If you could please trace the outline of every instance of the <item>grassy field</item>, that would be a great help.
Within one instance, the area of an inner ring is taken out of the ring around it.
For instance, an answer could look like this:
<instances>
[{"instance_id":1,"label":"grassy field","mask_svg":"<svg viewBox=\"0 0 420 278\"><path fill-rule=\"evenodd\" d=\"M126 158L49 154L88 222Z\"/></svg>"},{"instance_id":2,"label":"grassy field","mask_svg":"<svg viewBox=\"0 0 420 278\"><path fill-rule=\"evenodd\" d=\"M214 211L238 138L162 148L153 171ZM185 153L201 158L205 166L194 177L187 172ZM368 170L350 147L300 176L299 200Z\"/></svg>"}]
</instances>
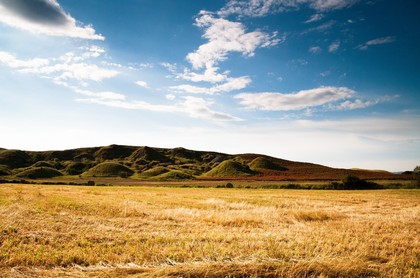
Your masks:
<instances>
[{"instance_id":1,"label":"grassy field","mask_svg":"<svg viewBox=\"0 0 420 278\"><path fill-rule=\"evenodd\" d=\"M332 191L281 190L205 188L129 187L81 187L73 186L0 184L0 277L246 277L420 277L420 190Z\"/></svg>"}]
</instances>

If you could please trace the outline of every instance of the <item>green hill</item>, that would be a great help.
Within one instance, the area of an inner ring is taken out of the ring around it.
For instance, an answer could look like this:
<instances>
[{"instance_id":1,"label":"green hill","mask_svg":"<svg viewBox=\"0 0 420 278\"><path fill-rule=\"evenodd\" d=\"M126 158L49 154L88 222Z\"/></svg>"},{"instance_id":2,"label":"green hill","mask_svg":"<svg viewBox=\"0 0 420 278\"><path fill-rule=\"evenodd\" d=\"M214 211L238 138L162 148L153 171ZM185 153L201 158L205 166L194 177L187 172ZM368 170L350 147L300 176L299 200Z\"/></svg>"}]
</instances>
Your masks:
<instances>
[{"instance_id":1,"label":"green hill","mask_svg":"<svg viewBox=\"0 0 420 278\"><path fill-rule=\"evenodd\" d=\"M158 180L181 180L192 179L193 177L192 175L187 173L187 172L179 170L172 170L170 171L165 173L157 176L153 179Z\"/></svg>"},{"instance_id":2,"label":"green hill","mask_svg":"<svg viewBox=\"0 0 420 278\"><path fill-rule=\"evenodd\" d=\"M0 149L0 176L13 177L27 171L37 168L55 168L55 174L60 174L87 177L130 177L134 179L157 179L162 180L166 179L217 178L236 178L266 180L339 180L348 175L353 175L363 179L412 179L410 174L396 174L383 171L372 171L360 169L339 169L311 163L291 161L259 154L247 153L234 155L215 152L190 150L183 148L158 148L143 146L133 146L111 145L107 146L64 150L36 151L28 151ZM42 172L38 175L39 170L24 175L30 175L34 177L45 176Z\"/></svg>"},{"instance_id":3,"label":"green hill","mask_svg":"<svg viewBox=\"0 0 420 278\"><path fill-rule=\"evenodd\" d=\"M266 170L271 170L284 171L288 169L284 167L283 167L277 163L266 157L257 157L248 164L251 170L257 171Z\"/></svg>"},{"instance_id":4,"label":"green hill","mask_svg":"<svg viewBox=\"0 0 420 278\"><path fill-rule=\"evenodd\" d=\"M142 161L149 162L153 161L164 162L170 162L171 160L166 156L153 148L152 148L145 146L146 147L141 147L137 149L133 152L129 158L130 160L137 161Z\"/></svg>"},{"instance_id":5,"label":"green hill","mask_svg":"<svg viewBox=\"0 0 420 278\"><path fill-rule=\"evenodd\" d=\"M32 167L28 169L21 172L16 175L16 177L23 178L35 179L42 178L51 178L60 176L64 175L62 173L55 169L50 167Z\"/></svg>"},{"instance_id":6,"label":"green hill","mask_svg":"<svg viewBox=\"0 0 420 278\"><path fill-rule=\"evenodd\" d=\"M127 167L118 163L110 162L105 162L97 165L93 167L84 173L83 174L82 176L87 177L128 177L132 175L133 175L134 171Z\"/></svg>"},{"instance_id":7,"label":"green hill","mask_svg":"<svg viewBox=\"0 0 420 278\"><path fill-rule=\"evenodd\" d=\"M165 167L161 166L158 166L151 169L142 172L137 175L141 178L148 178L158 176L166 173L170 170Z\"/></svg>"},{"instance_id":8,"label":"green hill","mask_svg":"<svg viewBox=\"0 0 420 278\"><path fill-rule=\"evenodd\" d=\"M230 160L225 160L212 169L206 173L205 172L204 176L209 177L232 177L245 176L249 176L254 174L252 170L249 169L249 167L245 166L240 163L236 161Z\"/></svg>"},{"instance_id":9,"label":"green hill","mask_svg":"<svg viewBox=\"0 0 420 278\"><path fill-rule=\"evenodd\" d=\"M0 176L6 176L11 174L10 170L9 169L6 165L0 165Z\"/></svg>"},{"instance_id":10,"label":"green hill","mask_svg":"<svg viewBox=\"0 0 420 278\"><path fill-rule=\"evenodd\" d=\"M106 146L101 148L97 151L94 153L94 157L100 160L107 160L120 159L128 157L136 150L136 147L127 146L115 145L109 145L111 146Z\"/></svg>"},{"instance_id":11,"label":"green hill","mask_svg":"<svg viewBox=\"0 0 420 278\"><path fill-rule=\"evenodd\" d=\"M15 168L20 168L28 166L31 164L31 158L26 152L19 150L3 150L1 151L0 152L0 164L6 165L7 166L12 169Z\"/></svg>"}]
</instances>

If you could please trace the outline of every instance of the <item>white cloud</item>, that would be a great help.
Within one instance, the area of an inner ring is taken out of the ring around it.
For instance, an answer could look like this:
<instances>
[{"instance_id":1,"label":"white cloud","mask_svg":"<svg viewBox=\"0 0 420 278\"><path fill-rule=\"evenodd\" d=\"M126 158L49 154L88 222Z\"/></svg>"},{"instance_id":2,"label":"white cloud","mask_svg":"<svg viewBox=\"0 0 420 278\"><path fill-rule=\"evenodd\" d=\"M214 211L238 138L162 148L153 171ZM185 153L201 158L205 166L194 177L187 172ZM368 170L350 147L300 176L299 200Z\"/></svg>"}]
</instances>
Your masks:
<instances>
[{"instance_id":1,"label":"white cloud","mask_svg":"<svg viewBox=\"0 0 420 278\"><path fill-rule=\"evenodd\" d=\"M328 69L327 71L321 72L320 75L321 77L325 77L330 75L331 73Z\"/></svg>"},{"instance_id":2,"label":"white cloud","mask_svg":"<svg viewBox=\"0 0 420 278\"><path fill-rule=\"evenodd\" d=\"M346 8L351 6L358 2L360 0L310 0L305 2L309 3L312 8L319 11L323 11L336 10Z\"/></svg>"},{"instance_id":3,"label":"white cloud","mask_svg":"<svg viewBox=\"0 0 420 278\"><path fill-rule=\"evenodd\" d=\"M367 108L367 107L379 104L379 103L388 102L394 99L400 97L397 95L393 95L395 96L384 96L377 99L364 101L357 99L353 101L349 100L347 100L337 106L331 106L332 111L333 110L350 110Z\"/></svg>"},{"instance_id":4,"label":"white cloud","mask_svg":"<svg viewBox=\"0 0 420 278\"><path fill-rule=\"evenodd\" d=\"M141 69L150 69L154 67L155 66L151 63L140 63L139 66Z\"/></svg>"},{"instance_id":5,"label":"white cloud","mask_svg":"<svg viewBox=\"0 0 420 278\"><path fill-rule=\"evenodd\" d=\"M110 69L99 67L95 64L91 64L84 62L75 62L78 61L82 61L85 59L90 58L89 55L82 54L81 56L78 56L73 53L69 52L57 59L50 59L36 58L28 60L20 60L10 53L4 52L0 52L0 61L10 67L15 69L21 73L27 73L36 74L53 79L56 81L60 81L72 79L83 82L88 81L101 81L105 79L115 77L120 72Z\"/></svg>"},{"instance_id":6,"label":"white cloud","mask_svg":"<svg viewBox=\"0 0 420 278\"><path fill-rule=\"evenodd\" d=\"M215 111L210 108L213 102L202 98L188 96L182 98L183 100L173 105L159 105L141 101L127 101L123 99L113 98L101 98L95 95L91 98L83 99L77 99L77 101L82 102L98 104L107 106L126 109L143 110L156 112L175 113L181 113L186 114L190 117L214 121L240 121L241 119L226 113Z\"/></svg>"},{"instance_id":7,"label":"white cloud","mask_svg":"<svg viewBox=\"0 0 420 278\"><path fill-rule=\"evenodd\" d=\"M324 18L324 15L319 13L312 15L309 19L304 22L305 23L311 23L319 21Z\"/></svg>"},{"instance_id":8,"label":"white cloud","mask_svg":"<svg viewBox=\"0 0 420 278\"><path fill-rule=\"evenodd\" d=\"M104 40L105 38L97 33L91 25L83 26L79 26L75 19L63 10L56 0L39 0L35 1L31 0L14 0L12 1L0 0L0 22L16 28L22 29L33 33L51 36L59 36L95 40Z\"/></svg>"},{"instance_id":9,"label":"white cloud","mask_svg":"<svg viewBox=\"0 0 420 278\"><path fill-rule=\"evenodd\" d=\"M310 53L314 54L318 54L322 52L322 51L321 47L317 46L311 46L308 50Z\"/></svg>"},{"instance_id":10,"label":"white cloud","mask_svg":"<svg viewBox=\"0 0 420 278\"><path fill-rule=\"evenodd\" d=\"M228 92L245 88L251 83L251 79L246 76L235 78L227 78L227 81L224 83L210 87L204 87L189 85L187 84L169 87L170 90L176 92L183 92L195 94L207 94L212 95L223 92Z\"/></svg>"},{"instance_id":11,"label":"white cloud","mask_svg":"<svg viewBox=\"0 0 420 278\"><path fill-rule=\"evenodd\" d=\"M41 67L46 66L50 63L48 59L37 58L26 60L20 60L11 54L6 52L0 51L0 62L6 64L8 67L13 68L29 68L27 69L37 68Z\"/></svg>"},{"instance_id":12,"label":"white cloud","mask_svg":"<svg viewBox=\"0 0 420 278\"><path fill-rule=\"evenodd\" d=\"M339 49L340 45L340 41L336 41L332 43L331 43L328 48L328 51L331 53L335 52Z\"/></svg>"},{"instance_id":13,"label":"white cloud","mask_svg":"<svg viewBox=\"0 0 420 278\"><path fill-rule=\"evenodd\" d=\"M172 100L176 99L176 96L172 94L169 94L165 95L165 98L168 100Z\"/></svg>"},{"instance_id":14,"label":"white cloud","mask_svg":"<svg viewBox=\"0 0 420 278\"><path fill-rule=\"evenodd\" d=\"M241 53L245 56L251 57L255 54L255 50L260 47L267 47L277 45L280 41L277 37L277 32L270 35L260 31L246 32L244 25L238 22L234 22L221 18L217 18L208 12L202 11L196 21L196 25L201 28L206 28L203 37L209 41L202 45L195 51L187 55L187 60L190 62L194 69L199 69L204 67L209 68L213 67L219 62L226 60L229 52L237 52Z\"/></svg>"},{"instance_id":15,"label":"white cloud","mask_svg":"<svg viewBox=\"0 0 420 278\"><path fill-rule=\"evenodd\" d=\"M217 83L225 81L228 77L226 76L230 73L227 71L222 74L221 73L217 73L218 67L215 67L211 65L208 65L205 70L203 74L192 72L188 69L185 69L183 73L181 73L177 74L177 78L178 78L194 82L204 82Z\"/></svg>"},{"instance_id":16,"label":"white cloud","mask_svg":"<svg viewBox=\"0 0 420 278\"><path fill-rule=\"evenodd\" d=\"M240 99L240 104L251 109L258 109L272 111L280 111L301 110L334 102L344 99L352 97L355 92L349 88L343 87L321 87L316 89L304 90L290 94L268 92L260 93L242 93L235 96L236 99Z\"/></svg>"},{"instance_id":17,"label":"white cloud","mask_svg":"<svg viewBox=\"0 0 420 278\"><path fill-rule=\"evenodd\" d=\"M118 71L102 68L94 64L80 63L75 63L69 64L63 63L65 64L57 64L50 66L41 67L35 68L24 68L19 70L19 72L26 73L31 73L43 75L50 76L57 80L63 80L74 79L80 81L101 81L105 79L114 77L120 73Z\"/></svg>"},{"instance_id":18,"label":"white cloud","mask_svg":"<svg viewBox=\"0 0 420 278\"><path fill-rule=\"evenodd\" d=\"M205 11L201 11L195 21L195 25L204 29L204 33L203 38L207 39L207 42L199 46L197 50L188 54L186 58L195 71L186 68L182 73L176 73L176 67L170 64L162 64L178 78L192 82L208 82L216 85L210 87L196 86L188 84L184 84L170 87L171 91L181 92L207 94L214 94L222 92L228 92L245 88L252 81L248 76L236 77L229 77L230 71L225 71L220 73L217 65L228 58L229 53L234 52L238 52L247 57L253 57L257 48L263 48L276 45L286 38L281 39L277 38L277 33L270 34L259 31L247 32L244 25L238 22L233 22L222 18L218 18L212 13ZM204 70L201 72L195 72L198 70Z\"/></svg>"},{"instance_id":19,"label":"white cloud","mask_svg":"<svg viewBox=\"0 0 420 278\"><path fill-rule=\"evenodd\" d=\"M141 87L146 88L146 89L150 87L149 86L147 82L140 80L138 81L137 81L134 83Z\"/></svg>"},{"instance_id":20,"label":"white cloud","mask_svg":"<svg viewBox=\"0 0 420 278\"><path fill-rule=\"evenodd\" d=\"M87 96L92 97L99 100L125 100L125 95L113 92L94 92L87 90L83 90L73 87L67 86L69 87L75 91L76 93Z\"/></svg>"},{"instance_id":21,"label":"white cloud","mask_svg":"<svg viewBox=\"0 0 420 278\"><path fill-rule=\"evenodd\" d=\"M319 12L324 12L332 10L336 10L346 8L351 6L360 1L358 0L231 0L217 13L221 16L227 17L228 15L236 14L240 16L261 17L270 14L284 12L298 9L303 6L307 6ZM312 22L320 19L314 17L312 21L310 19L306 22Z\"/></svg>"},{"instance_id":22,"label":"white cloud","mask_svg":"<svg viewBox=\"0 0 420 278\"><path fill-rule=\"evenodd\" d=\"M371 40L365 43L358 46L357 48L361 50L366 50L371 46L378 45L387 44L395 42L395 37L389 36L385 37L383 37Z\"/></svg>"},{"instance_id":23,"label":"white cloud","mask_svg":"<svg viewBox=\"0 0 420 278\"><path fill-rule=\"evenodd\" d=\"M213 103L212 101L209 101L202 98L188 96L184 98L184 102L181 103L180 106L181 109L186 111L190 116L195 118L210 119L218 121L240 121L241 119L226 113L214 111L209 108Z\"/></svg>"},{"instance_id":24,"label":"white cloud","mask_svg":"<svg viewBox=\"0 0 420 278\"><path fill-rule=\"evenodd\" d=\"M302 32L301 34L305 35L306 34L314 32L323 32L333 27L336 23L336 22L332 20L318 26L310 28Z\"/></svg>"},{"instance_id":25,"label":"white cloud","mask_svg":"<svg viewBox=\"0 0 420 278\"><path fill-rule=\"evenodd\" d=\"M170 72L172 73L176 73L177 69L177 64L175 63L172 64L167 62L164 62L160 63L161 66L165 68Z\"/></svg>"}]
</instances>

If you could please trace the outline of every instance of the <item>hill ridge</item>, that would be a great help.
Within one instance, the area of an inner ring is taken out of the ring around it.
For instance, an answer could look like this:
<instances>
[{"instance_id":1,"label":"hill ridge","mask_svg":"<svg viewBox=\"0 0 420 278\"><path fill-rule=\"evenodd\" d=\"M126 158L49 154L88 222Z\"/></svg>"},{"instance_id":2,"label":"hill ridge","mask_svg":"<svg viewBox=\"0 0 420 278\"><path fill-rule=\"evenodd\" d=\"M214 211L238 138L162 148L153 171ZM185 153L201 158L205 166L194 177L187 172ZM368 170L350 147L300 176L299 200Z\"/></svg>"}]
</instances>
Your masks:
<instances>
[{"instance_id":1,"label":"hill ridge","mask_svg":"<svg viewBox=\"0 0 420 278\"><path fill-rule=\"evenodd\" d=\"M187 149L182 147L170 148L164 148L144 146L134 146L113 144L108 146L89 147L60 150L37 151L17 150L0 148L0 176L7 176L14 177L25 171L31 171L35 173L34 168L44 165L54 169L64 176L94 176L94 170L102 163L112 163L120 165L117 171L114 167L109 168L112 173L108 173L110 177L115 177L121 172L120 178L130 177L134 179L155 179L159 176L163 181L166 177L184 179L226 179L291 180L336 180L350 174L366 179L400 179L401 175L383 171L372 171L360 169L345 169L335 168L313 163L293 161L266 155L253 153L235 154L229 154L213 151L200 151ZM141 173L150 173L163 167L167 171L156 177ZM104 177L108 174L101 172ZM32 178L38 178L35 174Z\"/></svg>"}]
</instances>

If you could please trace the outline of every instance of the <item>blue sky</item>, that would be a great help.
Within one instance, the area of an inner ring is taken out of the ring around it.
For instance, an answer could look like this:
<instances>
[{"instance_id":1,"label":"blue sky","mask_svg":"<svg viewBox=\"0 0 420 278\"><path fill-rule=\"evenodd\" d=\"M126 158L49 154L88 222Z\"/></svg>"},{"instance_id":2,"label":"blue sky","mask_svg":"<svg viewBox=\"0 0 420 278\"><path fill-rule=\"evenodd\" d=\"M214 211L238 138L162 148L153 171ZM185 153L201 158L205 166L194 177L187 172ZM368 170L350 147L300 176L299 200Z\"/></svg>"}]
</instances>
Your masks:
<instances>
[{"instance_id":1,"label":"blue sky","mask_svg":"<svg viewBox=\"0 0 420 278\"><path fill-rule=\"evenodd\" d=\"M420 161L420 18L418 1L362 0L199 0L126 0L114 1L92 0L0 0L0 147L33 150L44 150L119 144L161 147L179 147L235 153L261 153L291 160L314 162L334 167L380 169L393 171L412 170Z\"/></svg>"}]
</instances>

